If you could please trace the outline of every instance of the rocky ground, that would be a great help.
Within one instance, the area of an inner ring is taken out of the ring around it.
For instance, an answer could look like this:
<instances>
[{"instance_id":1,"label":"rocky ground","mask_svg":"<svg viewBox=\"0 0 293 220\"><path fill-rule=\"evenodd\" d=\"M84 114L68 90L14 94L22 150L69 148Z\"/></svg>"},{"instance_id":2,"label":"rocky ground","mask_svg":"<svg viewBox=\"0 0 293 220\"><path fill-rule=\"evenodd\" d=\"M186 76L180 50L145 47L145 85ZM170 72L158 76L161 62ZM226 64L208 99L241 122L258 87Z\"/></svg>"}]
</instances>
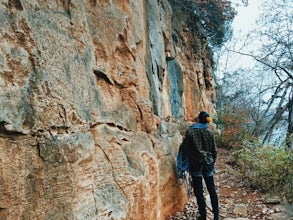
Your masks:
<instances>
[{"instance_id":1,"label":"rocky ground","mask_svg":"<svg viewBox=\"0 0 293 220\"><path fill-rule=\"evenodd\" d=\"M234 170L228 165L229 161L229 152L223 149L219 149L219 154L216 166L217 172L215 176L215 181L217 186L220 203L221 219L226 220L248 220L252 219L271 220L293 220L293 210L292 206L288 206L282 205L280 199L274 196L267 196L260 193L259 192L248 187L244 183ZM182 212L177 212L174 216L169 216L168 220L183 220L181 219L190 220L195 219L198 214L197 207L194 197L192 197ZM211 207L208 194L206 192L206 198L208 209L208 215L209 219L212 219Z\"/></svg>"}]
</instances>

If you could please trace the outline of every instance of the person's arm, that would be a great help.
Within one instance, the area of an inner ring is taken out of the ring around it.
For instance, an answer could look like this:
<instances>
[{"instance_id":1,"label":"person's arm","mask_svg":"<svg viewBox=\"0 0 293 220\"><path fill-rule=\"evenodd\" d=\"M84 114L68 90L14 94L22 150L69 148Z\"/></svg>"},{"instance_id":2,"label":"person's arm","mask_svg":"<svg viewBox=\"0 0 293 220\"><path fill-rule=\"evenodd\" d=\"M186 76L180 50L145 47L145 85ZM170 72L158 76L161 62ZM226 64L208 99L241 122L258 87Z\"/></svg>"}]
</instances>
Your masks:
<instances>
[{"instance_id":1,"label":"person's arm","mask_svg":"<svg viewBox=\"0 0 293 220\"><path fill-rule=\"evenodd\" d=\"M189 133L188 130L187 130L185 134L185 136L181 144L181 146L180 146L183 152L186 153L188 152L188 147L190 143L190 141L189 134L187 133Z\"/></svg>"},{"instance_id":2,"label":"person's arm","mask_svg":"<svg viewBox=\"0 0 293 220\"><path fill-rule=\"evenodd\" d=\"M214 162L216 162L217 156L217 148L214 135L213 132L211 136L212 136L212 157L213 155Z\"/></svg>"}]
</instances>

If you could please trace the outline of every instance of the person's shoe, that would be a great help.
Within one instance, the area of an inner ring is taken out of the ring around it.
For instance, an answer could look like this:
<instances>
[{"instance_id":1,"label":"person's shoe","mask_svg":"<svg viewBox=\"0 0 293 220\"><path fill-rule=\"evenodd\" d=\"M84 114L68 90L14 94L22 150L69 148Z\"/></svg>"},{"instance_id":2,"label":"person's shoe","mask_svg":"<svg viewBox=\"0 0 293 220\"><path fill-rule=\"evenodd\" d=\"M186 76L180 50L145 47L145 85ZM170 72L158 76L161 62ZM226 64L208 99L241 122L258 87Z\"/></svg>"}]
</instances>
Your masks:
<instances>
[{"instance_id":1,"label":"person's shoe","mask_svg":"<svg viewBox=\"0 0 293 220\"><path fill-rule=\"evenodd\" d=\"M206 220L206 216L200 216L196 219L199 220Z\"/></svg>"},{"instance_id":2,"label":"person's shoe","mask_svg":"<svg viewBox=\"0 0 293 220\"><path fill-rule=\"evenodd\" d=\"M215 215L213 219L214 220L220 220L220 216L219 215Z\"/></svg>"}]
</instances>

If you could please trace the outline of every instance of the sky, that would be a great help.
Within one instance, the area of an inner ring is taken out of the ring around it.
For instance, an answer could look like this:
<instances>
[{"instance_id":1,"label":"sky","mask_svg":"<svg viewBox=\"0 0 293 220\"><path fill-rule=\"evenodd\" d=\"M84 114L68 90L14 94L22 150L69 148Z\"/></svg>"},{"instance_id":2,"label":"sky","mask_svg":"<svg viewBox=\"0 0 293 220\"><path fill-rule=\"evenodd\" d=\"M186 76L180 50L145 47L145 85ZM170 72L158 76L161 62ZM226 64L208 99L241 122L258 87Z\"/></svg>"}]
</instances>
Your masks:
<instances>
[{"instance_id":1,"label":"sky","mask_svg":"<svg viewBox=\"0 0 293 220\"><path fill-rule=\"evenodd\" d=\"M234 19L233 24L232 26L235 32L235 34L239 34L250 30L254 27L255 23L255 21L258 17L259 13L259 9L258 8L263 1L264 0L251 0L248 2L248 6L240 6L236 8L236 9L238 13Z\"/></svg>"},{"instance_id":2,"label":"sky","mask_svg":"<svg viewBox=\"0 0 293 220\"><path fill-rule=\"evenodd\" d=\"M242 4L238 4L239 6L236 7L237 14L234 19L232 24L233 34L232 40L226 43L226 46L237 51L241 48L243 44L244 36L251 31L255 30L256 26L256 20L259 16L260 12L259 7L265 0L248 0L248 6L243 6ZM219 60L218 69L216 72L217 78L222 78L222 72L231 72L241 67L249 67L253 66L255 62L252 58L234 53L225 54L227 53L220 53L219 56ZM251 45L251 48L247 47L246 46L246 50L253 50L256 46ZM236 6L239 0L231 0ZM227 61L228 58L228 63Z\"/></svg>"}]
</instances>

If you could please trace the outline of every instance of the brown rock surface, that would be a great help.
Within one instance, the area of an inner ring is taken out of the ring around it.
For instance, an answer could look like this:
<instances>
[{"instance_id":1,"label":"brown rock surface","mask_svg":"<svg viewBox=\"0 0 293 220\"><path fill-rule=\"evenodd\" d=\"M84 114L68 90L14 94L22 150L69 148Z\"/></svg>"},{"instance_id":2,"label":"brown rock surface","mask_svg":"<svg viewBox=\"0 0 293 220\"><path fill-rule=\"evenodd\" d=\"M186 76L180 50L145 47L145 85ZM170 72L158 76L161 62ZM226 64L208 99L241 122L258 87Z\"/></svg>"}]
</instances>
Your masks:
<instances>
[{"instance_id":1,"label":"brown rock surface","mask_svg":"<svg viewBox=\"0 0 293 220\"><path fill-rule=\"evenodd\" d=\"M183 207L187 199L175 176L175 156L182 137L180 133L185 126L183 121L192 119L195 113L202 109L215 113L212 104L215 98L211 72L211 65L206 55L209 51L204 44L198 43L196 51L191 45L196 35L188 25L188 13L183 17L177 14L181 9L171 4L166 0L130 0L126 1L114 0L54 0L50 1L38 0L2 0L0 6L0 188L0 218L9 220L22 219L157 219L164 219L169 214Z\"/></svg>"}]
</instances>

